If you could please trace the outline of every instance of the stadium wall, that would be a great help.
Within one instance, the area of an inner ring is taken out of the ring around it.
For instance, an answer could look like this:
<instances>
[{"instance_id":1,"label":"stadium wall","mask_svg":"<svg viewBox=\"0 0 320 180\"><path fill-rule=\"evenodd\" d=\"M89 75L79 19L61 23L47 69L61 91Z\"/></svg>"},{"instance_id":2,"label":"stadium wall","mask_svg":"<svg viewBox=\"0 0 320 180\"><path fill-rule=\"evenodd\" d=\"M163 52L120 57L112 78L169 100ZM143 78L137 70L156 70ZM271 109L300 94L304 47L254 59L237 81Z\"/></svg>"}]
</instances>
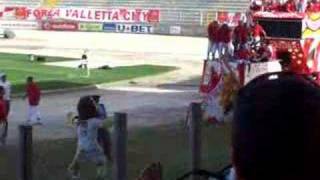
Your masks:
<instances>
[{"instance_id":1,"label":"stadium wall","mask_svg":"<svg viewBox=\"0 0 320 180\"><path fill-rule=\"evenodd\" d=\"M4 28L19 29L29 29L55 30L90 31L112 32L127 33L145 33L171 35L200 36L206 36L206 27L209 22L217 18L217 12L244 13L249 5L249 0L153 0L60 0L0 0L1 5L0 14L0 27ZM88 15L88 13L101 13L102 8L104 10L108 9L112 13L118 14L118 18L113 14L104 13L113 16L110 18L99 19L79 18L81 15L80 11ZM143 14L140 19L135 17L140 10ZM53 14L59 9L59 16ZM72 13L77 10L79 11L71 17ZM126 13L132 13L128 19Z\"/></svg>"}]
</instances>

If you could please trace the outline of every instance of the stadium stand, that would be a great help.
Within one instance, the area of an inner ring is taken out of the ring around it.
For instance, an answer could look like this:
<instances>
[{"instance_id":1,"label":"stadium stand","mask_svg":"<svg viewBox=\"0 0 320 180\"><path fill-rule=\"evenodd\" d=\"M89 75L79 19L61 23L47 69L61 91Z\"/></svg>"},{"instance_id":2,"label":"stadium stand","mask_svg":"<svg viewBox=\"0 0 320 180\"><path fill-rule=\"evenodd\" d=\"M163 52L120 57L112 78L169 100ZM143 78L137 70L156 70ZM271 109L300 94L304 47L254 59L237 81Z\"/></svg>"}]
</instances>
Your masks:
<instances>
[{"instance_id":1,"label":"stadium stand","mask_svg":"<svg viewBox=\"0 0 320 180\"><path fill-rule=\"evenodd\" d=\"M216 12L220 11L235 12L245 12L249 5L250 0L85 0L57 0L57 7L64 7L68 6L79 7L97 7L101 8L106 7L110 8L114 7L139 8L156 8L161 10L161 23L156 25L155 28L158 31L162 32L169 31L169 26L181 26L183 31L186 31L181 33L184 35L203 35L205 32L205 28L209 22L215 18ZM17 5L40 6L45 0L0 0L1 4L13 5ZM191 32L187 32L190 30Z\"/></svg>"}]
</instances>

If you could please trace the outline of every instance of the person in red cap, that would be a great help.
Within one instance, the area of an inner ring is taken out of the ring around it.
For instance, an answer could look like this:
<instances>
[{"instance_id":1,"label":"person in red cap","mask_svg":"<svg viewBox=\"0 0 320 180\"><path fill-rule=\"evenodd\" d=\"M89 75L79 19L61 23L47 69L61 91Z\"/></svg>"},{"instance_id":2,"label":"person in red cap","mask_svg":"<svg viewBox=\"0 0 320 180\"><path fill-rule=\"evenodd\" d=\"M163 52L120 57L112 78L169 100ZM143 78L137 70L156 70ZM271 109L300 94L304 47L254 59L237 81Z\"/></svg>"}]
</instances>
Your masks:
<instances>
[{"instance_id":1,"label":"person in red cap","mask_svg":"<svg viewBox=\"0 0 320 180\"><path fill-rule=\"evenodd\" d=\"M3 126L3 130L2 133L0 137L0 141L2 145L5 145L6 141L7 134L8 128L7 115L8 117L6 103L3 96L4 96L5 92L5 91L4 87L0 86L0 123L2 128Z\"/></svg>"},{"instance_id":2,"label":"person in red cap","mask_svg":"<svg viewBox=\"0 0 320 180\"><path fill-rule=\"evenodd\" d=\"M210 57L210 52L212 55L212 57L214 60L216 52L220 51L219 50L219 40L218 36L219 25L217 21L214 21L210 23L208 27L208 36L209 42L207 55L207 59L211 58Z\"/></svg>"},{"instance_id":3,"label":"person in red cap","mask_svg":"<svg viewBox=\"0 0 320 180\"><path fill-rule=\"evenodd\" d=\"M37 84L33 81L33 77L29 76L27 79L26 93L25 97L29 98L28 99L28 112L27 123L34 123L36 120L36 124L42 125L41 120L39 108L38 105L39 107L41 93L40 89Z\"/></svg>"}]
</instances>

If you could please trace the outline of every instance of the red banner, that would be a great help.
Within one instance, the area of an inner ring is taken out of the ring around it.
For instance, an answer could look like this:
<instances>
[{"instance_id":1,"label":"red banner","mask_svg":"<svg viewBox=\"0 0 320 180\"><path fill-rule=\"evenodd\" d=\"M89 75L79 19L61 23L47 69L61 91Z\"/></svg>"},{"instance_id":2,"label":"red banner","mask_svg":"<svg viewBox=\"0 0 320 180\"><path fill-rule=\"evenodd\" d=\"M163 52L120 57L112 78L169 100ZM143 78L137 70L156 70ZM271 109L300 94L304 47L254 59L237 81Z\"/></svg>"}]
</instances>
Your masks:
<instances>
[{"instance_id":1,"label":"red banner","mask_svg":"<svg viewBox=\"0 0 320 180\"><path fill-rule=\"evenodd\" d=\"M38 8L22 7L14 6L12 7L4 7L2 12L0 10L0 19L7 20L49 20L55 20L59 19L75 21L96 22L111 22L134 23L139 22L148 23L152 22L152 23L160 21L160 10L156 9L129 9L125 8L111 9L104 9L82 8Z\"/></svg>"},{"instance_id":2,"label":"red banner","mask_svg":"<svg viewBox=\"0 0 320 180\"><path fill-rule=\"evenodd\" d=\"M49 30L66 31L77 31L79 28L79 24L76 22L44 22L42 25L42 29L45 30Z\"/></svg>"}]
</instances>

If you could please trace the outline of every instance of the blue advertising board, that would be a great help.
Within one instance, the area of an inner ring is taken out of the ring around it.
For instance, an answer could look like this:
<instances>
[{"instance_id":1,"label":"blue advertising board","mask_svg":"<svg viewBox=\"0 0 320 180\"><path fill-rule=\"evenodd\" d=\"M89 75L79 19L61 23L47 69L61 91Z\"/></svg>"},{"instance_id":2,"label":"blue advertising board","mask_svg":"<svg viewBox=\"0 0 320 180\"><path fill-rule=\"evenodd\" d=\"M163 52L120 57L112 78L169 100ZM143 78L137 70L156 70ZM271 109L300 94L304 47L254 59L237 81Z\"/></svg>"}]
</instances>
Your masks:
<instances>
[{"instance_id":1,"label":"blue advertising board","mask_svg":"<svg viewBox=\"0 0 320 180\"><path fill-rule=\"evenodd\" d=\"M104 23L103 26L103 31L114 32L116 32L116 24L114 23Z\"/></svg>"}]
</instances>

